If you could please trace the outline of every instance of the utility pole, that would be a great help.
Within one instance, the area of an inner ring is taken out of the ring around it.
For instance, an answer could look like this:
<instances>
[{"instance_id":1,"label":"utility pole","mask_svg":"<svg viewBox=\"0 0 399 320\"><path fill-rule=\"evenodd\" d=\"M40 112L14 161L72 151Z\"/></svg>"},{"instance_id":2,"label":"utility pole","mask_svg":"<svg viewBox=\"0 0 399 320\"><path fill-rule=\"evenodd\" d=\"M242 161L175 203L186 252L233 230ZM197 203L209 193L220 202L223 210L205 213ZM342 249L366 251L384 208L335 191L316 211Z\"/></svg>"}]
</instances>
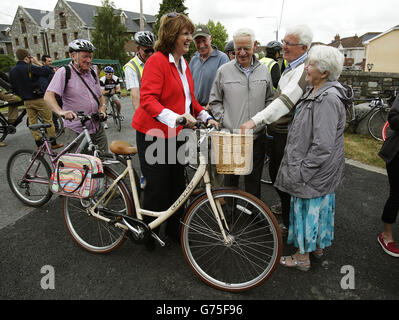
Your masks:
<instances>
[{"instance_id":1,"label":"utility pole","mask_svg":"<svg viewBox=\"0 0 399 320\"><path fill-rule=\"evenodd\" d=\"M143 8L143 0L140 0L140 31L144 31L144 23Z\"/></svg>"}]
</instances>

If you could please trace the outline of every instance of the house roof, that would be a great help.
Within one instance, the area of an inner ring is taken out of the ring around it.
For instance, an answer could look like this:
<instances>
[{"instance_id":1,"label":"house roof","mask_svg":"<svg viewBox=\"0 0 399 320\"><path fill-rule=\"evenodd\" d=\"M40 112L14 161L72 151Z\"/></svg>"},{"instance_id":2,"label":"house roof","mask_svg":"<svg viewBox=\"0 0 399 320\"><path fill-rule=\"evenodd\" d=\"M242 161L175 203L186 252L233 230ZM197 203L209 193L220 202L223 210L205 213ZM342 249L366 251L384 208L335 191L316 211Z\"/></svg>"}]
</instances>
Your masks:
<instances>
[{"instance_id":1,"label":"house roof","mask_svg":"<svg viewBox=\"0 0 399 320\"><path fill-rule=\"evenodd\" d=\"M364 45L366 45L370 43L370 42L375 40L381 37L390 32L395 30L399 30L399 25L397 25L382 33L380 33L377 35L376 36L364 41L363 44Z\"/></svg>"},{"instance_id":2,"label":"house roof","mask_svg":"<svg viewBox=\"0 0 399 320\"><path fill-rule=\"evenodd\" d=\"M96 8L100 9L102 7L97 6L80 3L75 2L67 1L67 4L71 6L71 7L80 17L88 27L93 27L93 20L96 14ZM120 10L125 13L127 17L126 22L126 27L129 32L135 32L139 31L139 24L140 14L138 13ZM145 30L152 31L152 27L147 23L153 23L156 21L156 17L151 15L144 14L145 24Z\"/></svg>"},{"instance_id":3,"label":"house roof","mask_svg":"<svg viewBox=\"0 0 399 320\"><path fill-rule=\"evenodd\" d=\"M28 8L24 8L26 7L22 8L32 17L35 23L39 26L41 26L42 23L41 22L42 20L50 11L36 9Z\"/></svg>"},{"instance_id":4,"label":"house roof","mask_svg":"<svg viewBox=\"0 0 399 320\"><path fill-rule=\"evenodd\" d=\"M356 35L351 37L341 38L337 35L334 41L327 45L337 48L338 48L341 44L343 48L362 48L364 47L363 43L368 40L380 34L380 32L369 32L359 37L359 36Z\"/></svg>"}]
</instances>

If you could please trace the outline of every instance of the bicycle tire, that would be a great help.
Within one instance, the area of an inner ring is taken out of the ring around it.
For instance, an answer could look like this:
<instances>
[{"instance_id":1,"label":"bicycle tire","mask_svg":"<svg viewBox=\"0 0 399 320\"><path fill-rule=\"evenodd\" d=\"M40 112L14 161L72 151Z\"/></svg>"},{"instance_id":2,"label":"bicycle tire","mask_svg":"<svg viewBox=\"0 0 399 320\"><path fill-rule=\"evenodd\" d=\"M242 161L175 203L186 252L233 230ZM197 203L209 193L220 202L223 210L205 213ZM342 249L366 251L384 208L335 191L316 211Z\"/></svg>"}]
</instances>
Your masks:
<instances>
[{"instance_id":1,"label":"bicycle tire","mask_svg":"<svg viewBox=\"0 0 399 320\"><path fill-rule=\"evenodd\" d=\"M229 244L225 244L220 230L212 211L207 196L205 195L196 200L190 207L182 222L181 239L182 250L189 265L201 280L215 288L230 292L237 292L249 290L261 284L272 274L279 262L282 248L281 237L277 221L267 206L257 198L240 190L226 189L212 190L215 199L223 199L225 203L223 204L225 217L231 231L225 228L226 236L230 240Z\"/></svg>"},{"instance_id":2,"label":"bicycle tire","mask_svg":"<svg viewBox=\"0 0 399 320\"><path fill-rule=\"evenodd\" d=\"M63 216L68 230L75 242L84 249L92 253L102 254L110 252L119 247L125 240L128 231L114 226L113 224L105 222L90 215L87 209L97 201L101 195L88 199L80 199L68 197L64 197L63 202ZM131 216L133 211L133 206L130 199L129 192L123 181L119 181L117 185L118 190L117 195L112 198L111 202L107 205L107 209L112 211ZM106 182L106 190L118 176L112 169L105 167L104 171ZM110 216L110 218L115 218L115 216Z\"/></svg>"},{"instance_id":3,"label":"bicycle tire","mask_svg":"<svg viewBox=\"0 0 399 320\"><path fill-rule=\"evenodd\" d=\"M4 141L4 140L8 134L8 124L4 119L0 117L0 142Z\"/></svg>"},{"instance_id":4,"label":"bicycle tire","mask_svg":"<svg viewBox=\"0 0 399 320\"><path fill-rule=\"evenodd\" d=\"M55 113L53 111L53 121L55 128L56 134L56 138L59 138L64 132L65 131L63 118L59 116Z\"/></svg>"},{"instance_id":5,"label":"bicycle tire","mask_svg":"<svg viewBox=\"0 0 399 320\"><path fill-rule=\"evenodd\" d=\"M7 180L10 187L14 194L24 203L30 206L39 207L43 205L49 201L52 195L48 185L51 174L51 168L44 158L39 156L35 160L28 173L27 170L32 161L32 158L35 152L31 150L24 149L16 151L12 154L7 163ZM30 180L36 180L38 183L23 180L23 176L26 172L29 176Z\"/></svg>"},{"instance_id":6,"label":"bicycle tire","mask_svg":"<svg viewBox=\"0 0 399 320\"><path fill-rule=\"evenodd\" d=\"M389 110L388 108L379 108L372 113L368 121L368 123L367 127L370 134L373 138L379 141L383 141L382 136L382 128L386 121L387 121Z\"/></svg>"},{"instance_id":7,"label":"bicycle tire","mask_svg":"<svg viewBox=\"0 0 399 320\"><path fill-rule=\"evenodd\" d=\"M111 102L112 116L116 127L118 131L121 131L121 123L120 119L118 115L116 106L114 102Z\"/></svg>"},{"instance_id":8,"label":"bicycle tire","mask_svg":"<svg viewBox=\"0 0 399 320\"><path fill-rule=\"evenodd\" d=\"M382 129L382 137L383 141L384 141L393 134L393 130L390 128L389 123L387 120Z\"/></svg>"}]
</instances>

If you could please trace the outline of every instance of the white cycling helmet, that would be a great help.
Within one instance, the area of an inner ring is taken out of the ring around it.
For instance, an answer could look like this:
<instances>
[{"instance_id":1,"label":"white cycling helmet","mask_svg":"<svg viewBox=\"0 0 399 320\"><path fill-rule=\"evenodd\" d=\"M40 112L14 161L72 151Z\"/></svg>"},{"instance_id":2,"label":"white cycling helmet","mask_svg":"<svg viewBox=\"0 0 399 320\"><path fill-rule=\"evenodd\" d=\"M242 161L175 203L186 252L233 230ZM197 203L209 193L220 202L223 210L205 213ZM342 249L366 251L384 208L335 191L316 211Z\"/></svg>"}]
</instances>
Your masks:
<instances>
[{"instance_id":1,"label":"white cycling helmet","mask_svg":"<svg viewBox=\"0 0 399 320\"><path fill-rule=\"evenodd\" d=\"M83 51L88 52L92 52L96 49L93 44L89 41L84 39L76 39L69 43L69 52L78 52Z\"/></svg>"}]
</instances>

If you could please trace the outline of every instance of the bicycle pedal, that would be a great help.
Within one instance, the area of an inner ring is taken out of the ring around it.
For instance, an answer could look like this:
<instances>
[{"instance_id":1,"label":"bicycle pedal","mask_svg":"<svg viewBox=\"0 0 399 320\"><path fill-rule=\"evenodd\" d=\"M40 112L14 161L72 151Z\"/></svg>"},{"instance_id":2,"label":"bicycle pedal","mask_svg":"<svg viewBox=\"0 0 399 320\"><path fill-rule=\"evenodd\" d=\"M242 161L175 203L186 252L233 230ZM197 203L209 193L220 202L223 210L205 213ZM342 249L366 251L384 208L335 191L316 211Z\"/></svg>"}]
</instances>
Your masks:
<instances>
[{"instance_id":1,"label":"bicycle pedal","mask_svg":"<svg viewBox=\"0 0 399 320\"><path fill-rule=\"evenodd\" d=\"M166 245L166 244L163 240L158 237L158 235L157 235L153 232L151 232L151 236L162 246L160 247L165 247Z\"/></svg>"}]
</instances>

